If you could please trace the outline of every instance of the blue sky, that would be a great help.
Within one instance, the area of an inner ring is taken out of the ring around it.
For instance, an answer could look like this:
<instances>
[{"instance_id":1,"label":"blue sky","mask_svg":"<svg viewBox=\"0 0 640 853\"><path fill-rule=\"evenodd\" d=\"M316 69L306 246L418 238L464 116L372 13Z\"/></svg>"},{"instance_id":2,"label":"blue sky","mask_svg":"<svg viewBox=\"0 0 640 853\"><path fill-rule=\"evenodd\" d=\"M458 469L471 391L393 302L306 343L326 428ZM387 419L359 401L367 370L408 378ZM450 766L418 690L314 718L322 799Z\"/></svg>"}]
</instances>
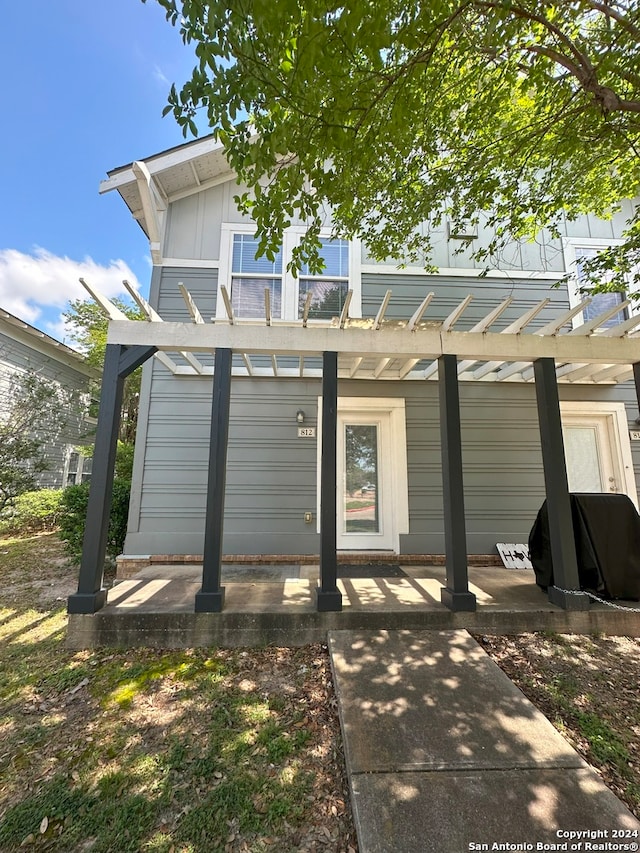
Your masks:
<instances>
[{"instance_id":1,"label":"blue sky","mask_svg":"<svg viewBox=\"0 0 640 853\"><path fill-rule=\"evenodd\" d=\"M65 335L60 316L70 298L86 296L77 280L80 274L110 296L122 291L121 280L126 277L147 294L151 268L146 238L117 193L98 195L98 186L108 170L182 143L183 135L171 116L161 117L171 82L183 83L194 64L192 50L183 46L178 31L167 22L160 6L152 0L32 0L17 10L6 7L0 34L0 112L4 129L0 143L0 307L62 340Z\"/></svg>"}]
</instances>

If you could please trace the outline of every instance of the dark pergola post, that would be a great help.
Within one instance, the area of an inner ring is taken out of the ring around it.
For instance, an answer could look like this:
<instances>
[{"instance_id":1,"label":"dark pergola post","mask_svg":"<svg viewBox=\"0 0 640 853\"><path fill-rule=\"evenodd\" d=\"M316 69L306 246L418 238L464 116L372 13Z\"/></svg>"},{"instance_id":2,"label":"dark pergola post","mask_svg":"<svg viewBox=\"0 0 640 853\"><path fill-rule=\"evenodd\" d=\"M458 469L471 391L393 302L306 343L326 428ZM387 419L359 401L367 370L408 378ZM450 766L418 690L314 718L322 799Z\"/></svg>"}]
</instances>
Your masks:
<instances>
[{"instance_id":1,"label":"dark pergola post","mask_svg":"<svg viewBox=\"0 0 640 853\"><path fill-rule=\"evenodd\" d=\"M232 367L232 350L227 348L218 348L215 352L214 375L210 439L205 527L202 586L195 598L195 612L221 612L224 604L224 589L221 585L221 577L224 513Z\"/></svg>"},{"instance_id":2,"label":"dark pergola post","mask_svg":"<svg viewBox=\"0 0 640 853\"><path fill-rule=\"evenodd\" d=\"M476 611L476 596L469 591L464 503L461 432L457 360L456 355L446 354L438 359L440 423L442 465L444 522L446 563L446 587L441 590L441 602L454 611Z\"/></svg>"},{"instance_id":3,"label":"dark pergola post","mask_svg":"<svg viewBox=\"0 0 640 853\"><path fill-rule=\"evenodd\" d=\"M580 589L572 516L567 476L555 364L554 358L540 358L533 362L543 462L550 539L554 579L554 585L549 587L548 594L550 602L568 610L587 610L589 606L589 596L579 592L570 594L566 592Z\"/></svg>"},{"instance_id":4,"label":"dark pergola post","mask_svg":"<svg viewBox=\"0 0 640 853\"><path fill-rule=\"evenodd\" d=\"M323 352L322 405L322 430L320 500L320 585L316 592L317 610L321 612L342 610L342 596L337 587L337 423L337 403L338 381L337 374L338 356L337 352Z\"/></svg>"},{"instance_id":5,"label":"dark pergola post","mask_svg":"<svg viewBox=\"0 0 640 853\"><path fill-rule=\"evenodd\" d=\"M78 590L68 598L68 613L73 614L91 614L102 608L106 601L107 592L102 586L112 495L115 463L124 381L128 375L156 352L156 347L136 346L128 347L117 344L107 344L103 371L100 403L84 538Z\"/></svg>"}]
</instances>

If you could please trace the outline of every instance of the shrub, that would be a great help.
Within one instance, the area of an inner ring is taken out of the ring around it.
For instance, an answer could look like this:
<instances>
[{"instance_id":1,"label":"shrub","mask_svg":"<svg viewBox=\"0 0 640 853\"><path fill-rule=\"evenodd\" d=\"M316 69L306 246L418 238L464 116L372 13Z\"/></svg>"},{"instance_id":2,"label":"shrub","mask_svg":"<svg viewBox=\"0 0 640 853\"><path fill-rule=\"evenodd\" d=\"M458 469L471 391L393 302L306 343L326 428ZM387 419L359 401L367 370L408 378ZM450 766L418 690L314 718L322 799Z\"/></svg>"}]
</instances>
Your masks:
<instances>
[{"instance_id":1,"label":"shrub","mask_svg":"<svg viewBox=\"0 0 640 853\"><path fill-rule=\"evenodd\" d=\"M61 509L59 521L60 537L65 543L66 549L74 562L79 563L81 558L89 493L89 483L85 483L67 487L62 494ZM113 494L107 541L107 556L112 559L122 552L126 535L130 488L130 481L116 478L113 485Z\"/></svg>"},{"instance_id":2,"label":"shrub","mask_svg":"<svg viewBox=\"0 0 640 853\"><path fill-rule=\"evenodd\" d=\"M44 489L26 492L15 498L12 506L6 508L1 517L0 528L3 532L24 533L54 529L58 524L63 492L62 490Z\"/></svg>"},{"instance_id":3,"label":"shrub","mask_svg":"<svg viewBox=\"0 0 640 853\"><path fill-rule=\"evenodd\" d=\"M117 447L115 465L115 475L116 479L125 480L132 480L134 452L134 443L118 440Z\"/></svg>"}]
</instances>

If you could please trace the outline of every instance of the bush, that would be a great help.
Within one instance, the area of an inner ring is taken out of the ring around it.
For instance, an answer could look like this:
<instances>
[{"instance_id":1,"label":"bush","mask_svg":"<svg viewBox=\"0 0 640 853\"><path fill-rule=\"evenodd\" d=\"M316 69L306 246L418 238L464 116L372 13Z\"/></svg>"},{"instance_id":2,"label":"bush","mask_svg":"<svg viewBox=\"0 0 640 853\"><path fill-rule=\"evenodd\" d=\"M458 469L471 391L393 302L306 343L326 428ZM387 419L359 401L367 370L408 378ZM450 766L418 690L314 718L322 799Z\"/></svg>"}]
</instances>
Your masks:
<instances>
[{"instance_id":1,"label":"bush","mask_svg":"<svg viewBox=\"0 0 640 853\"><path fill-rule=\"evenodd\" d=\"M85 483L67 487L62 493L61 509L59 521L59 537L66 543L65 547L74 562L79 563L81 558L89 493L89 483ZM130 481L116 478L113 485L113 494L107 541L107 556L112 559L122 552L126 535L130 489Z\"/></svg>"},{"instance_id":2,"label":"bush","mask_svg":"<svg viewBox=\"0 0 640 853\"><path fill-rule=\"evenodd\" d=\"M58 524L63 494L62 490L43 489L23 493L14 499L13 506L6 508L1 517L0 528L1 532L24 533L51 530L55 528Z\"/></svg>"},{"instance_id":3,"label":"bush","mask_svg":"<svg viewBox=\"0 0 640 853\"><path fill-rule=\"evenodd\" d=\"M129 442L118 440L117 447L115 465L115 475L116 479L127 480L131 481L132 477L134 454L134 444Z\"/></svg>"}]
</instances>

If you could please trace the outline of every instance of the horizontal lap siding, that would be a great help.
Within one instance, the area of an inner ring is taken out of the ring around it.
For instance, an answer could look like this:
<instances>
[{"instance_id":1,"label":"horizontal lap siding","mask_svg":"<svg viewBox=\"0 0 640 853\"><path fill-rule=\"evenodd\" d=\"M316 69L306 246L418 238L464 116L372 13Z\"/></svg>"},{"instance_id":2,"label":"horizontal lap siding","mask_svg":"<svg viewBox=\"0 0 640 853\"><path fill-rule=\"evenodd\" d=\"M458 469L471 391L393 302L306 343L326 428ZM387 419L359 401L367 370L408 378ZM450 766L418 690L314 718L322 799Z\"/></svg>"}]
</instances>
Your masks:
<instances>
[{"instance_id":1,"label":"horizontal lap siding","mask_svg":"<svg viewBox=\"0 0 640 853\"><path fill-rule=\"evenodd\" d=\"M315 425L319 382L293 381L280 382L234 379L232 384L225 512L225 552L263 553L267 536L270 551L317 552L316 525L304 523L304 512L316 513L316 444L314 440L297 438L296 411L301 408L307 413L306 425ZM126 551L132 553L176 552L172 542L188 541L184 534L193 533L189 547L181 548L178 552L202 553L207 483L207 467L212 379L177 380L159 372L154 380L147 434L147 456L144 474L138 533L129 533ZM166 542L164 550L154 543Z\"/></svg>"},{"instance_id":2,"label":"horizontal lap siding","mask_svg":"<svg viewBox=\"0 0 640 853\"><path fill-rule=\"evenodd\" d=\"M317 399L321 392L320 381L233 378L232 386L224 542L225 553L318 553L319 539L316 529L316 440L297 438L296 410L305 410L307 426L317 426ZM534 385L518 383L464 383L460 385L466 520L469 553L493 553L497 541L524 542L545 495ZM175 379L163 368L155 365L150 390L145 473L138 468L139 496L135 498L126 553L202 553L212 378ZM442 553L444 547L437 382L390 382L340 381L339 395L353 397L404 397L406 403L409 505L410 533L401 536L400 549L407 553ZM432 279L385 275L365 278L364 314L374 314L387 287L394 291L387 316L407 318L429 289L440 289ZM444 283L443 305L433 302L426 317L441 319L473 288L477 293L460 328L477 321L511 291L511 282L467 279ZM184 281L206 318L213 305L214 272L197 270L165 270L159 311L168 318L188 319L181 298L176 299L177 281ZM619 387L559 386L562 400L626 401L631 425L638 415L632 383ZM539 282L518 288L516 306L508 315L502 326L548 295L554 304L537 325L568 307L562 292ZM636 472L640 470L640 442L632 444ZM313 512L314 523L304 523L304 512Z\"/></svg>"},{"instance_id":3,"label":"horizontal lap siding","mask_svg":"<svg viewBox=\"0 0 640 853\"><path fill-rule=\"evenodd\" d=\"M41 378L58 384L64 388L84 395L88 393L89 381L86 375L68 365L61 363L22 343L0 333L0 407L5 408L8 404L8 395L12 373L33 371ZM40 488L59 488L64 485L63 478L67 449L67 445L84 445L93 443L92 427L83 420L84 402L78 399L77 408L68 412L63 430L54 442L49 442L44 445L43 452L49 468L36 477Z\"/></svg>"},{"instance_id":4,"label":"horizontal lap siding","mask_svg":"<svg viewBox=\"0 0 640 853\"><path fill-rule=\"evenodd\" d=\"M499 331L531 309L545 297L551 301L527 328L528 332L543 325L567 310L569 306L566 288L553 288L550 281L530 281L467 277L417 276L390 273L385 275L364 274L362 284L363 295L362 304L363 317L375 316L387 289L392 290L392 296L385 316L389 319L409 319L428 292L434 292L435 296L425 312L423 320L442 321L472 292L473 298L455 326L456 331L465 331L482 319L509 295L514 300L492 327L492 331Z\"/></svg>"}]
</instances>

